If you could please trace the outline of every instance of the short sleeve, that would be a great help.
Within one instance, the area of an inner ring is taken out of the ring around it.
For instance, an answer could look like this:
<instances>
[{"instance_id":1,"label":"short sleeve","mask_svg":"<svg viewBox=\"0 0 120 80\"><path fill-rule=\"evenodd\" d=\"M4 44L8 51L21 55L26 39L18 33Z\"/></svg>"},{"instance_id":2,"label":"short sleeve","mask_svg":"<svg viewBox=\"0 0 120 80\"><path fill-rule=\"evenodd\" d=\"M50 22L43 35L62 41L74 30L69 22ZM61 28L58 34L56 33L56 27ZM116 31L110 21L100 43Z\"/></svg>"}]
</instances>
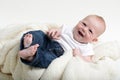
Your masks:
<instances>
[{"instance_id":1,"label":"short sleeve","mask_svg":"<svg viewBox=\"0 0 120 80\"><path fill-rule=\"evenodd\" d=\"M87 56L94 55L93 46L92 45L88 43L84 49L82 50L82 54L83 56Z\"/></svg>"}]
</instances>

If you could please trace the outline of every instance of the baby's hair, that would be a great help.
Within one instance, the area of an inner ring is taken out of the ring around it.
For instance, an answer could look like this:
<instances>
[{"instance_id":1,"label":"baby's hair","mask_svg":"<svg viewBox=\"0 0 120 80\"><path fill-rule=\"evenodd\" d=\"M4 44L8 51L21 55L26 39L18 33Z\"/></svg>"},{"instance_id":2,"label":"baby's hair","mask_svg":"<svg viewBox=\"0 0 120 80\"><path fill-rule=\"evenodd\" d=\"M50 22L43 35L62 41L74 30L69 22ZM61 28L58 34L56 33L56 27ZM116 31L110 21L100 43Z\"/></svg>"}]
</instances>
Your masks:
<instances>
[{"instance_id":1,"label":"baby's hair","mask_svg":"<svg viewBox=\"0 0 120 80\"><path fill-rule=\"evenodd\" d=\"M105 22L105 21L103 17L98 15L89 15L86 17L92 17L92 16L97 18L104 23L104 24L106 27Z\"/></svg>"},{"instance_id":2,"label":"baby's hair","mask_svg":"<svg viewBox=\"0 0 120 80\"><path fill-rule=\"evenodd\" d=\"M86 17L92 17L92 16L97 18L101 20L104 24L105 26L105 21L103 17L98 15L89 15Z\"/></svg>"},{"instance_id":3,"label":"baby's hair","mask_svg":"<svg viewBox=\"0 0 120 80\"><path fill-rule=\"evenodd\" d=\"M105 21L103 17L95 14L90 15L86 16L86 18L90 17L94 17L100 21L103 25L103 33L106 29L106 25Z\"/></svg>"}]
</instances>

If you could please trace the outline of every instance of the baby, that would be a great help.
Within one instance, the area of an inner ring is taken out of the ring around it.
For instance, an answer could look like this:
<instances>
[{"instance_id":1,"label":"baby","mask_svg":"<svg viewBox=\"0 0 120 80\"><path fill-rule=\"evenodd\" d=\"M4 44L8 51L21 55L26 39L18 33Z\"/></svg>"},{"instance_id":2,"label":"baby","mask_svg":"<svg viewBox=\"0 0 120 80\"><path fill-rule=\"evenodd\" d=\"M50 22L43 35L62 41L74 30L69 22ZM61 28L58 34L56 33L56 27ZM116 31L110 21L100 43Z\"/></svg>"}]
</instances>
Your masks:
<instances>
[{"instance_id":1,"label":"baby","mask_svg":"<svg viewBox=\"0 0 120 80\"><path fill-rule=\"evenodd\" d=\"M85 18L78 22L78 23L75 27L73 26L68 27L68 26L63 25L62 27L48 30L46 34L41 31L32 31L25 34L22 39L21 43L22 47L20 51L19 52L19 56L20 56L23 63L33 66L38 67L47 68L52 61L56 58L62 56L65 50L66 51L72 49L73 49L73 56L78 56L84 60L88 62L92 62L92 57L94 54L94 52L91 43L97 41L99 36L105 32L106 27L104 19L100 16L96 15L89 15L85 17ZM45 38L46 39L40 38L40 40L36 40L40 36L43 36L44 34ZM45 47L41 47L46 43L47 41L47 45ZM34 36L37 36L37 38L34 38ZM49 52L53 51L52 52L52 53ZM52 49L51 47L52 44ZM35 39L36 41L35 43ZM38 35L35 35L36 34ZM47 65L44 65L45 64Z\"/></svg>"}]
</instances>

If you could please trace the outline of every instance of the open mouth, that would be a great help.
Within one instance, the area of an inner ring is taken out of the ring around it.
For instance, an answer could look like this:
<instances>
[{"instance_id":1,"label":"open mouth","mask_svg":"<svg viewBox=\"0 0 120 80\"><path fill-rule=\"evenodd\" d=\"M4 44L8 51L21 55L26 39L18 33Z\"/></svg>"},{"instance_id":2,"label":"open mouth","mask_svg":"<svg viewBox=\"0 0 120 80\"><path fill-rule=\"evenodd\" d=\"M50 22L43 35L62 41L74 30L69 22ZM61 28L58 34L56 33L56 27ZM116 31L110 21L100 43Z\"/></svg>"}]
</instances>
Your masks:
<instances>
[{"instance_id":1,"label":"open mouth","mask_svg":"<svg viewBox=\"0 0 120 80\"><path fill-rule=\"evenodd\" d=\"M83 33L79 31L78 30L79 35L83 37L84 37Z\"/></svg>"}]
</instances>

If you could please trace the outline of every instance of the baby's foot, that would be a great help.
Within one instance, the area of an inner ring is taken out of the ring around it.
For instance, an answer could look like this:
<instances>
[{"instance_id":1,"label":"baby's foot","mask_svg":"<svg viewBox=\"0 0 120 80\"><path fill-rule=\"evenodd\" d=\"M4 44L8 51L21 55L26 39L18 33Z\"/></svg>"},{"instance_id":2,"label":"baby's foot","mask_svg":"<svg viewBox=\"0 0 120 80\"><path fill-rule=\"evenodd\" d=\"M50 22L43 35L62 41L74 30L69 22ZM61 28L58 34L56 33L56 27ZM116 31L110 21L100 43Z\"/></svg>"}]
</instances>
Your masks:
<instances>
[{"instance_id":1,"label":"baby's foot","mask_svg":"<svg viewBox=\"0 0 120 80\"><path fill-rule=\"evenodd\" d=\"M34 56L37 50L37 48L40 46L37 44L34 45L29 47L29 48L21 50L22 51L18 51L20 52L18 53L20 57L24 59L28 59L30 57Z\"/></svg>"},{"instance_id":2,"label":"baby's foot","mask_svg":"<svg viewBox=\"0 0 120 80\"><path fill-rule=\"evenodd\" d=\"M24 44L23 42L24 46L25 47L29 47L31 45L33 36L31 36L33 35L29 33L25 35L24 38Z\"/></svg>"}]
</instances>

